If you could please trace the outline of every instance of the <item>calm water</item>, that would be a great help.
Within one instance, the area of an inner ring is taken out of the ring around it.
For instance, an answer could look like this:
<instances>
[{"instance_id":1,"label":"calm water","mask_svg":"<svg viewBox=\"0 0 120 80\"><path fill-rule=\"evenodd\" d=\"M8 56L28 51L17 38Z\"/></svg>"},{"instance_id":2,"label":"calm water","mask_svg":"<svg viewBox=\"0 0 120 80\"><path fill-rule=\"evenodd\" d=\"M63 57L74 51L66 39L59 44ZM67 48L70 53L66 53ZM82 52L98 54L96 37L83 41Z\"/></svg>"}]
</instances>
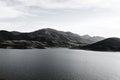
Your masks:
<instances>
[{"instance_id":1,"label":"calm water","mask_svg":"<svg viewBox=\"0 0 120 80\"><path fill-rule=\"evenodd\" d=\"M40 50L36 49L30 50L24 50L0 49L0 78L4 80L120 80L120 53L118 52L96 52L80 50L61 49L46 49Z\"/></svg>"}]
</instances>

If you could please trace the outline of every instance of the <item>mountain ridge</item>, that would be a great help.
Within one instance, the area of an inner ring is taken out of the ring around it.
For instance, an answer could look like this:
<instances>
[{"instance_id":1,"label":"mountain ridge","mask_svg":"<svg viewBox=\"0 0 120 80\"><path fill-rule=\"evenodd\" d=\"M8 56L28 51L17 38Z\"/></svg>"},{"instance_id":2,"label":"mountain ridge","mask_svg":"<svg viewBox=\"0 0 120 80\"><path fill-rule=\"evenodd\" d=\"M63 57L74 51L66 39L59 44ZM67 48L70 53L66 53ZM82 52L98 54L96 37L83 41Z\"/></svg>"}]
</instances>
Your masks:
<instances>
[{"instance_id":1,"label":"mountain ridge","mask_svg":"<svg viewBox=\"0 0 120 80\"><path fill-rule=\"evenodd\" d=\"M85 38L77 34L70 32L66 32L53 29L49 28L46 28L38 30L31 32L26 32L28 33L23 32L25 33L15 31L11 31L11 32L3 30L0 31L0 41L11 40L18 40L19 43L19 40L33 41L37 41L45 45L45 47L68 47L82 45L86 45L94 43L104 39L104 38L101 37L101 39L100 37L98 41L96 38L96 40L92 37L89 36L89 38Z\"/></svg>"}]
</instances>

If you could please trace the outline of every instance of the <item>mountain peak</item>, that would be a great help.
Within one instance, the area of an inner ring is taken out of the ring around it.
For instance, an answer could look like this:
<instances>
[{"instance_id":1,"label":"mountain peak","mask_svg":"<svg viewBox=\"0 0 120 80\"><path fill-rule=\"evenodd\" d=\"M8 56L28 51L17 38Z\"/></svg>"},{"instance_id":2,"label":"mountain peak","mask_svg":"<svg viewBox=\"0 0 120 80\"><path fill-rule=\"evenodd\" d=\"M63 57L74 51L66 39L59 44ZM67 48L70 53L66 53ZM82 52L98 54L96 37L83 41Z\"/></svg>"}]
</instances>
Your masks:
<instances>
[{"instance_id":1,"label":"mountain peak","mask_svg":"<svg viewBox=\"0 0 120 80\"><path fill-rule=\"evenodd\" d=\"M45 28L41 29L36 31L57 31L57 30L50 28Z\"/></svg>"}]
</instances>

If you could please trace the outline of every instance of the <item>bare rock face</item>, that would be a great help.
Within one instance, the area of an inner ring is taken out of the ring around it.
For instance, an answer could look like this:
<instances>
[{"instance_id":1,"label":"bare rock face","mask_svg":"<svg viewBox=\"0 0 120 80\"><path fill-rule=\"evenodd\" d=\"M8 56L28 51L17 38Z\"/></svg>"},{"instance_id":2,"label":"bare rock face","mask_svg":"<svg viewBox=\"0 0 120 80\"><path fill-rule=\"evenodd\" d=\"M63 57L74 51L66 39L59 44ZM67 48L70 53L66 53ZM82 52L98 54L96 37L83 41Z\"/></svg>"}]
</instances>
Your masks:
<instances>
[{"instance_id":1,"label":"bare rock face","mask_svg":"<svg viewBox=\"0 0 120 80\"><path fill-rule=\"evenodd\" d=\"M89 50L102 51L120 51L120 38L109 38L95 43L93 44L88 45L86 46L80 47L78 48Z\"/></svg>"}]
</instances>

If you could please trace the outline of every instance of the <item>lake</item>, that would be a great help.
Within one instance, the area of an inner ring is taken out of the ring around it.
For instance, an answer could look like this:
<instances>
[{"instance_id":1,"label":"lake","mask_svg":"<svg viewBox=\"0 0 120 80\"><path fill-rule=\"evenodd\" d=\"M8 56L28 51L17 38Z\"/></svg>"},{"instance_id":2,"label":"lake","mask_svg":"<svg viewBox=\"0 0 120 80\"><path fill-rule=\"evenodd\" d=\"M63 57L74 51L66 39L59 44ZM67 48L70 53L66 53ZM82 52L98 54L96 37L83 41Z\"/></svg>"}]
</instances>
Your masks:
<instances>
[{"instance_id":1,"label":"lake","mask_svg":"<svg viewBox=\"0 0 120 80\"><path fill-rule=\"evenodd\" d=\"M120 80L120 52L100 52L90 51L80 50L76 50L61 48L49 48L47 49L30 49L26 50L8 49L0 49L0 80Z\"/></svg>"}]
</instances>

